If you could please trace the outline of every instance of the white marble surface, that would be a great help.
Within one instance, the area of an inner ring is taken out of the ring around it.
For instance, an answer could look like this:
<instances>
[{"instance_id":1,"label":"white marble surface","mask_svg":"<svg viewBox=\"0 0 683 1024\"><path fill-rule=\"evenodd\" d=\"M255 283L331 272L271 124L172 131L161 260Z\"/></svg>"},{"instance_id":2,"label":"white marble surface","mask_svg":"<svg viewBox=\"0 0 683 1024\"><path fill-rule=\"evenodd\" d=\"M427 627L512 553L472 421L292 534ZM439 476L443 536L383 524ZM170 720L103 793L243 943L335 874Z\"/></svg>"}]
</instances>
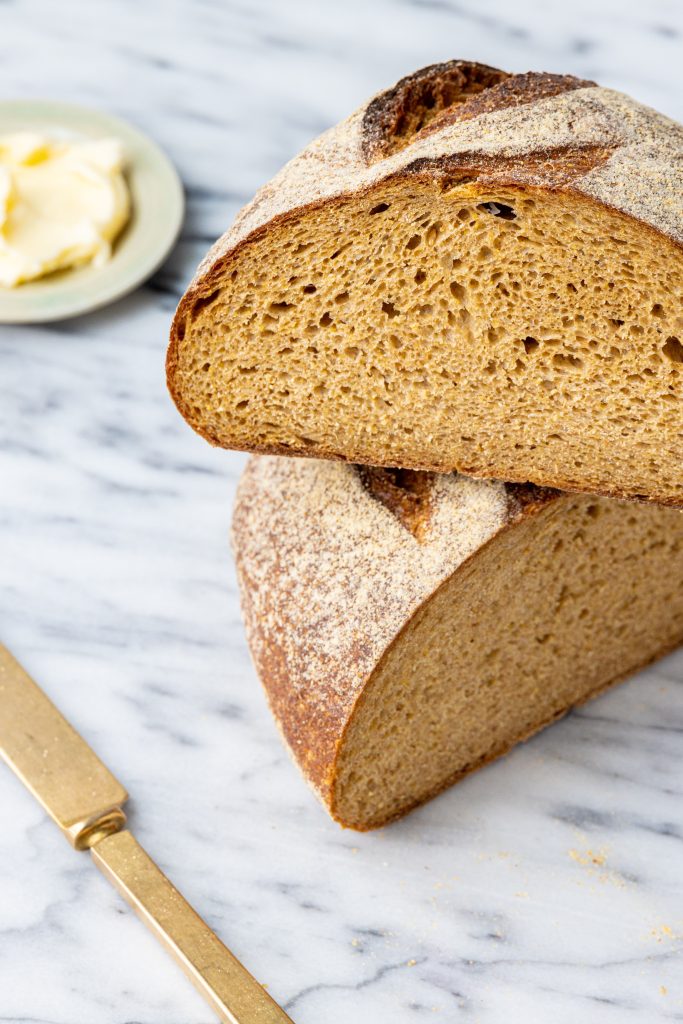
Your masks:
<instances>
[{"instance_id":1,"label":"white marble surface","mask_svg":"<svg viewBox=\"0 0 683 1024\"><path fill-rule=\"evenodd\" d=\"M16 0L0 3L0 92L6 96L47 96L97 105L129 118L156 138L176 161L187 187L189 213L182 240L169 264L139 293L94 316L36 329L0 328L0 635L130 788L132 825L141 840L222 936L287 1007L297 1023L457 1021L538 1024L645 1024L683 1019L683 655L673 657L578 713L393 827L360 837L329 822L283 752L249 662L239 619L227 534L232 492L243 457L211 450L180 421L164 390L163 359L170 312L197 259L248 196L309 138L351 110L366 95L420 65L456 55L511 68L568 71L627 91L683 119L683 8L676 2L449 0L309 2ZM15 1024L209 1024L211 1013L84 856L75 854L7 769L0 772L0 1022Z\"/></svg>"}]
</instances>

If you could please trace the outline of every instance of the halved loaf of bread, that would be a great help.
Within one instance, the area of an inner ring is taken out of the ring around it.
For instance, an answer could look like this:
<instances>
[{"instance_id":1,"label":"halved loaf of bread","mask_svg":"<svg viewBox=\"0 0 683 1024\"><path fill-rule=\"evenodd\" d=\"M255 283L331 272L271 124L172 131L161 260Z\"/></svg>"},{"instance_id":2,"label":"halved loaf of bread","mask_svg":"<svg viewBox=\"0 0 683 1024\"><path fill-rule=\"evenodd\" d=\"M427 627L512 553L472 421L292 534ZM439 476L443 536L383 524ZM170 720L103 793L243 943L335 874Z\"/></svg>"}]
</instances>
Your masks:
<instances>
[{"instance_id":1,"label":"halved loaf of bread","mask_svg":"<svg viewBox=\"0 0 683 1024\"><path fill-rule=\"evenodd\" d=\"M261 456L251 459L240 482L232 530L248 641L276 720L294 757L333 817L346 826L368 830L398 817L594 695L678 645L683 639L683 513L671 509L446 475L362 468L338 463Z\"/></svg>"},{"instance_id":2,"label":"halved loaf of bread","mask_svg":"<svg viewBox=\"0 0 683 1024\"><path fill-rule=\"evenodd\" d=\"M621 94L575 78L544 74L513 75L477 64L456 61L423 69L370 101L349 119L319 138L260 191L202 263L176 314L168 357L168 381L173 398L190 424L213 444L247 450L340 459L365 464L445 471L683 505L683 128Z\"/></svg>"}]
</instances>

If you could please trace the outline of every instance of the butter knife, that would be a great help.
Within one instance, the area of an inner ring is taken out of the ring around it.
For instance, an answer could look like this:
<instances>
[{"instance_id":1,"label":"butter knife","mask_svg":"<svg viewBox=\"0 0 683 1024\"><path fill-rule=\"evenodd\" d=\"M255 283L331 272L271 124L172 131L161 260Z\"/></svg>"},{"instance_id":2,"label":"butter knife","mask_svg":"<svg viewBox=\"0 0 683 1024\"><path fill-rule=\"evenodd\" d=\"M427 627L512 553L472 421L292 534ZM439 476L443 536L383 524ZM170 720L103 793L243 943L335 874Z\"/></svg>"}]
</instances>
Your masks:
<instances>
[{"instance_id":1,"label":"butter knife","mask_svg":"<svg viewBox=\"0 0 683 1024\"><path fill-rule=\"evenodd\" d=\"M291 1020L211 930L156 865L127 828L123 809L128 793L4 646L0 645L0 754L50 815L76 850L89 850L93 860L180 965L221 1021L231 1024L292 1024Z\"/></svg>"}]
</instances>

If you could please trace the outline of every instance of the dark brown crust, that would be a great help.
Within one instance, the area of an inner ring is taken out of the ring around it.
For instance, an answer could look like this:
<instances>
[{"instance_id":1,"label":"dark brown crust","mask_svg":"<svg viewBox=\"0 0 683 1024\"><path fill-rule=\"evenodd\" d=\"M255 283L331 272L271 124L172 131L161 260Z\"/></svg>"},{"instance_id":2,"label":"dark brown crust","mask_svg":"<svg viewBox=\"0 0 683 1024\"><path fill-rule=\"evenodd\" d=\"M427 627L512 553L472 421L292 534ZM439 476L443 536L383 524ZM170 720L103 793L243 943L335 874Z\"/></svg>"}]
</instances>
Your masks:
<instances>
[{"instance_id":1,"label":"dark brown crust","mask_svg":"<svg viewBox=\"0 0 683 1024\"><path fill-rule=\"evenodd\" d=\"M381 93L368 104L362 123L362 152L369 164L403 148L434 119L439 118L455 105L463 104L508 78L508 73L480 63L460 60L453 60L423 68L403 78L391 88Z\"/></svg>"},{"instance_id":2,"label":"dark brown crust","mask_svg":"<svg viewBox=\"0 0 683 1024\"><path fill-rule=\"evenodd\" d=\"M530 511L537 511L554 500L562 496L562 492L554 488L541 487L531 483L512 483L506 483L509 513L511 519Z\"/></svg>"},{"instance_id":3,"label":"dark brown crust","mask_svg":"<svg viewBox=\"0 0 683 1024\"><path fill-rule=\"evenodd\" d=\"M465 153L430 162L415 161L409 168L413 175L426 171L438 181L442 189L447 190L463 182L477 182L486 188L508 186L529 186L534 189L543 188L555 190L565 187L607 161L614 151L614 147L597 145L580 147L562 147L511 157L487 157L481 154Z\"/></svg>"},{"instance_id":4,"label":"dark brown crust","mask_svg":"<svg viewBox=\"0 0 683 1024\"><path fill-rule=\"evenodd\" d=\"M423 539L429 526L432 512L432 499L436 473L416 470L381 467L357 466L361 482L371 496L382 503L419 542ZM514 522L521 514L539 510L553 500L561 496L561 492L555 489L540 487L530 483L507 483L506 487L509 519Z\"/></svg>"},{"instance_id":5,"label":"dark brown crust","mask_svg":"<svg viewBox=\"0 0 683 1024\"><path fill-rule=\"evenodd\" d=\"M403 526L419 540L423 537L431 516L431 497L434 480L434 473L382 467L359 466L358 470L362 483L370 495L387 507Z\"/></svg>"},{"instance_id":6,"label":"dark brown crust","mask_svg":"<svg viewBox=\"0 0 683 1024\"><path fill-rule=\"evenodd\" d=\"M448 125L472 119L485 114L538 101L580 88L595 86L595 82L570 76L544 73L530 72L523 74L510 76L475 95L468 97L464 101L434 118L420 132L421 137L442 129Z\"/></svg>"}]
</instances>

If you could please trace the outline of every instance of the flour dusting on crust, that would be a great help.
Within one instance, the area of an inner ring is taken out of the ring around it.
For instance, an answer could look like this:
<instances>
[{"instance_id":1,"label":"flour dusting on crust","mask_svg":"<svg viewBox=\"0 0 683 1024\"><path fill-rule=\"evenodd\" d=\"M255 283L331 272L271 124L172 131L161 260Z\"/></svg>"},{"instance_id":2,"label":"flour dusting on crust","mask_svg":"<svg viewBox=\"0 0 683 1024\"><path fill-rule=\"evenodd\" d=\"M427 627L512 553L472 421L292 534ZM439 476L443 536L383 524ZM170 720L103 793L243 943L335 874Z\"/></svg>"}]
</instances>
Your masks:
<instances>
[{"instance_id":1,"label":"flour dusting on crust","mask_svg":"<svg viewBox=\"0 0 683 1024\"><path fill-rule=\"evenodd\" d=\"M370 673L406 622L459 566L524 510L526 490L535 502L547 503L552 493L467 478L456 474L434 475L428 524L420 541L390 511L368 493L355 466L332 462L257 456L249 461L239 487L233 525L234 542L250 649L261 677L269 679L269 696L286 739L318 788L326 787L319 770L331 761L329 745L339 740L339 723L346 720Z\"/></svg>"}]
</instances>

